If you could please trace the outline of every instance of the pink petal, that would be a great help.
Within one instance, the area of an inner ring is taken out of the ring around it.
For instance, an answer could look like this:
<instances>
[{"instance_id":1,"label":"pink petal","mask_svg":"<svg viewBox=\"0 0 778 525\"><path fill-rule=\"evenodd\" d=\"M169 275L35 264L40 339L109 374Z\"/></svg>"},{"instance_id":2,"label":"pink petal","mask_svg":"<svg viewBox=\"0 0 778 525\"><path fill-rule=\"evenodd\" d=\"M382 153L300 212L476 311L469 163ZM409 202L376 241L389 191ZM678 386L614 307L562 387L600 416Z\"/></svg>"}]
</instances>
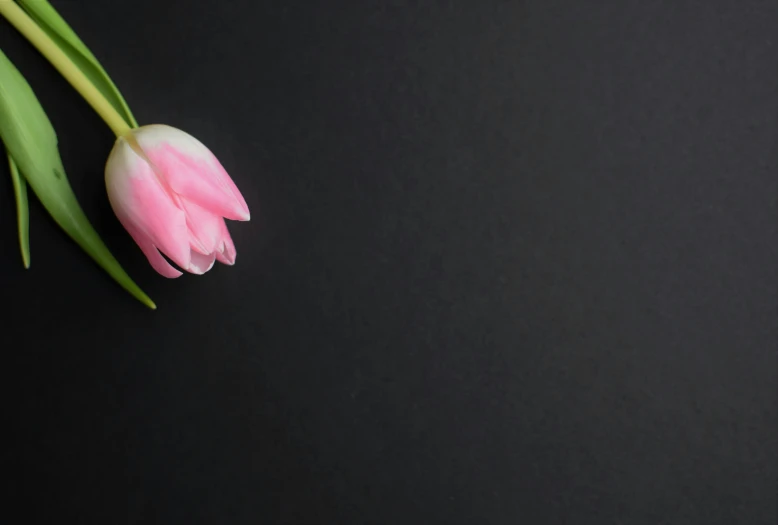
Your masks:
<instances>
[{"instance_id":1,"label":"pink petal","mask_svg":"<svg viewBox=\"0 0 778 525\"><path fill-rule=\"evenodd\" d=\"M153 244L150 239L138 230L130 225L125 227L147 258L152 267L161 275L168 278L175 278L180 277L182 273L169 264L167 260L160 254L158 250Z\"/></svg>"},{"instance_id":2,"label":"pink petal","mask_svg":"<svg viewBox=\"0 0 778 525\"><path fill-rule=\"evenodd\" d=\"M152 244L158 248L182 268L188 267L190 262L189 238L184 211L177 207L169 194L146 161L138 156L123 139L119 139L108 160L106 167L106 185L112 208L124 226L130 225L151 240Z\"/></svg>"},{"instance_id":3,"label":"pink petal","mask_svg":"<svg viewBox=\"0 0 778 525\"><path fill-rule=\"evenodd\" d=\"M165 178L172 190L189 200L214 213L233 220L250 220L250 214L244 198L221 164L206 146L190 135L173 127L162 125L151 125L142 127L135 131L135 137L145 153Z\"/></svg>"},{"instance_id":4,"label":"pink petal","mask_svg":"<svg viewBox=\"0 0 778 525\"><path fill-rule=\"evenodd\" d=\"M212 251L205 248L199 240L193 231L188 226L188 233L189 237L190 247L193 251L204 255L208 255Z\"/></svg>"},{"instance_id":5,"label":"pink petal","mask_svg":"<svg viewBox=\"0 0 778 525\"><path fill-rule=\"evenodd\" d=\"M190 266L186 269L191 273L201 275L207 272L213 267L215 260L215 254L207 255L200 254L196 252L192 252Z\"/></svg>"},{"instance_id":6,"label":"pink petal","mask_svg":"<svg viewBox=\"0 0 778 525\"><path fill-rule=\"evenodd\" d=\"M221 234L220 223L224 221L221 216L214 214L191 202L182 199L181 203L186 215L186 221L192 238L190 238L192 248L202 254L209 254L216 250L221 240Z\"/></svg>"},{"instance_id":7,"label":"pink petal","mask_svg":"<svg viewBox=\"0 0 778 525\"><path fill-rule=\"evenodd\" d=\"M227 265L234 265L236 258L236 249L230 235L224 220L222 220L220 225L221 231L221 236L222 244L220 248L216 253L216 259L220 262Z\"/></svg>"}]
</instances>

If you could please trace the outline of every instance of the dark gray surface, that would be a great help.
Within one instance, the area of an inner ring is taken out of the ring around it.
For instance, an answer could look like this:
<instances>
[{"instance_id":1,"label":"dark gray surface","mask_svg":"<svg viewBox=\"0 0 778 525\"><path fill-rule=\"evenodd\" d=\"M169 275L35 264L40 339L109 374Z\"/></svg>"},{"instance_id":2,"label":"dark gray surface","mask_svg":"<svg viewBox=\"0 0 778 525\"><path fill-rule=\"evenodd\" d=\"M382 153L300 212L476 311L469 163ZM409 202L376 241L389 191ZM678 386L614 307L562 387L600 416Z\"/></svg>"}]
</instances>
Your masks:
<instances>
[{"instance_id":1,"label":"dark gray surface","mask_svg":"<svg viewBox=\"0 0 778 525\"><path fill-rule=\"evenodd\" d=\"M53 1L100 58L142 122L173 124L197 136L217 154L243 192L254 219L231 227L238 249L237 266L169 281L155 275L109 211L101 172L112 143L110 132L48 65L4 23L0 45L29 79L58 129L66 168L85 209L124 266L159 304L158 312L146 311L104 276L51 222L37 203L32 206L32 269L23 271L17 251L10 180L0 185L0 283L6 303L2 376L5 422L2 469L11 484L7 509L27 515L18 523L239 524L776 524L776 312L778 52L775 45L778 10L771 1L601 1L298 2L153 0L99 3Z\"/></svg>"}]
</instances>

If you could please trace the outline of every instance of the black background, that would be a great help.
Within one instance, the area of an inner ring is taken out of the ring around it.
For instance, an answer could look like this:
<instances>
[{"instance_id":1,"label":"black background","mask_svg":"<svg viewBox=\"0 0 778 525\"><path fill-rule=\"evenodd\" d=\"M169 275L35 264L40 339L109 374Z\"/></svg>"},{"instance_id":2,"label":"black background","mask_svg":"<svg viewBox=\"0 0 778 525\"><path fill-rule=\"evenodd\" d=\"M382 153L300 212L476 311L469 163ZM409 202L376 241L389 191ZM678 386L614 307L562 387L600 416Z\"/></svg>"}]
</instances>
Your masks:
<instances>
[{"instance_id":1,"label":"black background","mask_svg":"<svg viewBox=\"0 0 778 525\"><path fill-rule=\"evenodd\" d=\"M194 134L215 152L241 189L252 211L252 222L229 224L239 252L236 266L169 281L156 275L115 219L106 200L101 170L114 139L106 126L42 58L4 22L0 45L26 76L55 124L67 173L87 213L122 264L160 306L156 313L143 308L109 279L56 227L36 200L31 207L32 269L23 270L17 247L13 196L5 167L0 188L0 284L4 301L2 374L4 506L10 523L151 524L775 524L776 520L777 225L778 6L767 0L615 0L263 2L257 0L92 2L57 1L55 5L102 61L142 123L169 123Z\"/></svg>"}]
</instances>

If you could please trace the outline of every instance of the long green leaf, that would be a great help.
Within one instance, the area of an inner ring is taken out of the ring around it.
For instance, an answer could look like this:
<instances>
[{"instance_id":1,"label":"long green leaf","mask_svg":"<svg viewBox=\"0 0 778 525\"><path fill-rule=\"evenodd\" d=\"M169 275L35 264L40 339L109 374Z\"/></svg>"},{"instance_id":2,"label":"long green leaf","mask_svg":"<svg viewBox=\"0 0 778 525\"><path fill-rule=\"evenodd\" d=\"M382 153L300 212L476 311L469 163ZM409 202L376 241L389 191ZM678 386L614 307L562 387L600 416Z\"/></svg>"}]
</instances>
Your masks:
<instances>
[{"instance_id":1,"label":"long green leaf","mask_svg":"<svg viewBox=\"0 0 778 525\"><path fill-rule=\"evenodd\" d=\"M57 44L124 118L129 125L136 128L138 125L125 100L98 60L51 4L46 0L17 0L17 2L27 13Z\"/></svg>"},{"instance_id":2,"label":"long green leaf","mask_svg":"<svg viewBox=\"0 0 778 525\"><path fill-rule=\"evenodd\" d=\"M13 158L9 153L8 157L10 173L12 179L17 207L18 231L20 247L24 266L28 269L30 266L29 229L29 214L27 190L27 182L23 179Z\"/></svg>"},{"instance_id":3,"label":"long green leaf","mask_svg":"<svg viewBox=\"0 0 778 525\"><path fill-rule=\"evenodd\" d=\"M48 118L28 83L6 56L0 50L0 135L9 153L35 193L56 222L110 275L133 296L151 308L156 307L149 298L127 275L103 243L83 212L70 186L58 151L56 134Z\"/></svg>"}]
</instances>

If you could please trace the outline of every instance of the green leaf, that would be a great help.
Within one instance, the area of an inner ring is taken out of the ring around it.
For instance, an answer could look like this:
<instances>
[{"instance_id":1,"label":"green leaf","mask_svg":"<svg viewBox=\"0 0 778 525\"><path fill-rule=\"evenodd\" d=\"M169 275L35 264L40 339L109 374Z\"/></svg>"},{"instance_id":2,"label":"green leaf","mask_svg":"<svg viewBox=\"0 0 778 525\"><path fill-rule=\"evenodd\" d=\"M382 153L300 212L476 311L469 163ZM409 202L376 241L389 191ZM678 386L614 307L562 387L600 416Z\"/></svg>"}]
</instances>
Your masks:
<instances>
[{"instance_id":1,"label":"green leaf","mask_svg":"<svg viewBox=\"0 0 778 525\"><path fill-rule=\"evenodd\" d=\"M131 127L137 127L138 125L125 100L115 85L97 59L50 3L46 0L17 0L17 2L38 25L43 31L47 33L104 96Z\"/></svg>"},{"instance_id":2,"label":"green leaf","mask_svg":"<svg viewBox=\"0 0 778 525\"><path fill-rule=\"evenodd\" d=\"M63 230L85 250L99 265L133 296L151 308L157 308L148 296L132 281L106 247L84 214L70 186L58 151L56 134L48 118L28 83L6 56L0 50L0 135L8 152L36 195L50 214Z\"/></svg>"},{"instance_id":3,"label":"green leaf","mask_svg":"<svg viewBox=\"0 0 778 525\"><path fill-rule=\"evenodd\" d=\"M9 153L8 157L10 173L12 179L17 206L18 230L19 240L22 257L25 268L30 268L29 229L29 215L27 189L27 184L20 174L16 163Z\"/></svg>"}]
</instances>

